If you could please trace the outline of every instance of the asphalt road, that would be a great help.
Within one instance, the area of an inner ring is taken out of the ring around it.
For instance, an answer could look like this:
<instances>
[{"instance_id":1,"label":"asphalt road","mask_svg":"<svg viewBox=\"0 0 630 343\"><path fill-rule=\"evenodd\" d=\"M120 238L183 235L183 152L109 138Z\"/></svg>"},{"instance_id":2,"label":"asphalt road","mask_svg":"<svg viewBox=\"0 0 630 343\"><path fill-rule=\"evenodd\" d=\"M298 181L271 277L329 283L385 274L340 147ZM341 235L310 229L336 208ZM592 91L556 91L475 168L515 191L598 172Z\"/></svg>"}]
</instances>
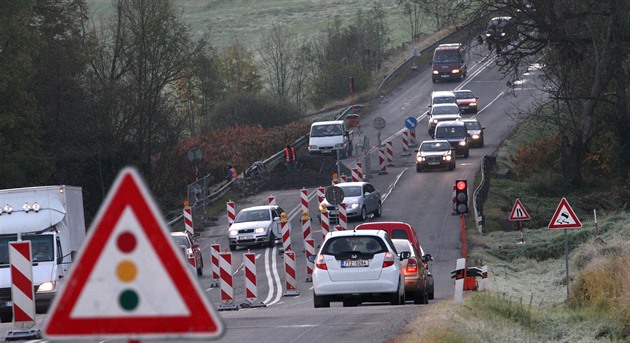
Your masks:
<instances>
[{"instance_id":1,"label":"asphalt road","mask_svg":"<svg viewBox=\"0 0 630 343\"><path fill-rule=\"evenodd\" d=\"M257 301L267 306L218 312L226 330L218 342L242 342L254 340L258 342L383 342L393 337L424 309L441 301L453 301L454 287L449 272L455 268L455 261L462 256L461 221L458 216L453 216L451 204L452 187L455 179L468 179L472 185L483 155L491 155L517 123L513 114L527 111L540 97L541 92L535 87L537 72L533 65L512 88L508 88L487 50L473 44L469 58L468 77L462 82L432 83L429 69L419 69L412 77L389 94L370 104L371 112L361 118L363 134L369 139L369 162L372 172L368 178L382 192L383 214L379 221L406 221L414 226L425 252L432 254L434 258L431 268L435 278L435 299L427 305L414 305L411 300L404 306L392 306L388 304L367 304L357 307L343 308L341 303L332 303L330 308L314 309L312 301L312 283L306 281L306 262L301 227L300 190L272 192L241 200L236 205L236 211L249 206L266 204L269 195L275 195L277 203L287 211L291 226L291 238L296 257L296 295L283 295L286 288L283 256L279 253L280 243L274 248L259 247L249 250L256 254L257 286ZM410 116L417 118L416 138L418 142L428 139L426 112L432 90L449 90L455 88L472 90L479 98L480 111L476 116L485 128L485 146L480 149L471 149L469 158L458 158L455 171L439 171L416 173L413 148L409 156L402 156L402 134L405 119ZM222 250L227 249L227 214L218 219L220 225L201 230L198 239L204 252L204 275L198 279L215 308L230 304L221 301L220 289L213 286L210 244L219 243ZM380 133L381 140L392 139L394 166L387 167L387 175L378 175L379 159L376 150L378 131L371 126L375 117L382 117L387 123ZM231 304L238 308L246 302L243 266L243 255L245 248L232 253L234 299ZM317 216L318 212L315 189L309 189L309 209L312 219L312 233L317 245L323 240ZM3 338L7 331L15 329L11 323L1 323L0 334ZM353 156L342 161L349 167L353 167L359 156ZM40 327L46 315L38 315L36 329ZM350 227L359 223L351 221Z\"/></svg>"}]
</instances>

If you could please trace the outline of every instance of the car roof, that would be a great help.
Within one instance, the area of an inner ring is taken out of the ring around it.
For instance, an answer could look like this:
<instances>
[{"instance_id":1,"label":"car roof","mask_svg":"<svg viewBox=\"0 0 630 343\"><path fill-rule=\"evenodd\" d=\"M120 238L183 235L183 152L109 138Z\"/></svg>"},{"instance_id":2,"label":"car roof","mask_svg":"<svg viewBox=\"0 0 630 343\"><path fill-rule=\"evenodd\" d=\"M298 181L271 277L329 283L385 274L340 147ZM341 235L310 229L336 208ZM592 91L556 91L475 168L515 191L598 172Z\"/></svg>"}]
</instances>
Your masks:
<instances>
[{"instance_id":1,"label":"car roof","mask_svg":"<svg viewBox=\"0 0 630 343\"><path fill-rule=\"evenodd\" d=\"M383 230L342 230L340 231L331 231L326 235L326 239L337 237L360 236L373 236L384 237L388 233Z\"/></svg>"},{"instance_id":2,"label":"car roof","mask_svg":"<svg viewBox=\"0 0 630 343\"><path fill-rule=\"evenodd\" d=\"M321 121L313 122L312 125L326 125L337 124L341 124L344 122L341 120L336 120L334 121Z\"/></svg>"},{"instance_id":3,"label":"car roof","mask_svg":"<svg viewBox=\"0 0 630 343\"><path fill-rule=\"evenodd\" d=\"M460 89L458 90L454 90L451 92L456 93L461 93L468 92L472 93L472 91L467 89Z\"/></svg>"},{"instance_id":4,"label":"car roof","mask_svg":"<svg viewBox=\"0 0 630 343\"><path fill-rule=\"evenodd\" d=\"M460 43L447 43L445 44L441 44L435 49L457 49L462 47L462 44Z\"/></svg>"},{"instance_id":5,"label":"car roof","mask_svg":"<svg viewBox=\"0 0 630 343\"><path fill-rule=\"evenodd\" d=\"M463 118L458 121L462 122L479 122L478 119L474 118Z\"/></svg>"},{"instance_id":6,"label":"car roof","mask_svg":"<svg viewBox=\"0 0 630 343\"><path fill-rule=\"evenodd\" d=\"M459 120L451 120L449 121L441 121L437 123L436 127L441 126L465 126L464 122L463 122Z\"/></svg>"},{"instance_id":7,"label":"car roof","mask_svg":"<svg viewBox=\"0 0 630 343\"><path fill-rule=\"evenodd\" d=\"M353 181L351 182L344 182L336 184L335 186L342 188L347 187L358 186L362 186L369 183L370 182L360 181Z\"/></svg>"},{"instance_id":8,"label":"car roof","mask_svg":"<svg viewBox=\"0 0 630 343\"><path fill-rule=\"evenodd\" d=\"M241 209L241 211L255 210L266 209L274 209L278 208L278 205L263 205L259 206L254 206L246 208Z\"/></svg>"},{"instance_id":9,"label":"car roof","mask_svg":"<svg viewBox=\"0 0 630 343\"><path fill-rule=\"evenodd\" d=\"M432 97L445 96L452 96L454 95L453 91L433 91L432 93Z\"/></svg>"},{"instance_id":10,"label":"car roof","mask_svg":"<svg viewBox=\"0 0 630 343\"><path fill-rule=\"evenodd\" d=\"M187 235L187 233L182 231L179 231L175 232L170 232L171 236L182 236L186 237Z\"/></svg>"},{"instance_id":11,"label":"car roof","mask_svg":"<svg viewBox=\"0 0 630 343\"><path fill-rule=\"evenodd\" d=\"M440 104L435 104L434 103L433 108L442 107L454 107L458 109L459 109L459 106L457 104L453 103L442 103Z\"/></svg>"},{"instance_id":12,"label":"car roof","mask_svg":"<svg viewBox=\"0 0 630 343\"><path fill-rule=\"evenodd\" d=\"M428 143L426 144L437 143L451 144L446 140L424 140L426 141L422 141L421 144Z\"/></svg>"},{"instance_id":13,"label":"car roof","mask_svg":"<svg viewBox=\"0 0 630 343\"><path fill-rule=\"evenodd\" d=\"M383 222L374 222L362 223L358 225L357 225L356 229L360 229L366 227L371 227L386 228L388 228L386 229L403 227L403 226L411 228L411 225L407 223L403 222L389 221L390 222L387 221ZM449 142L445 140L442 142L444 142L448 143Z\"/></svg>"}]
</instances>

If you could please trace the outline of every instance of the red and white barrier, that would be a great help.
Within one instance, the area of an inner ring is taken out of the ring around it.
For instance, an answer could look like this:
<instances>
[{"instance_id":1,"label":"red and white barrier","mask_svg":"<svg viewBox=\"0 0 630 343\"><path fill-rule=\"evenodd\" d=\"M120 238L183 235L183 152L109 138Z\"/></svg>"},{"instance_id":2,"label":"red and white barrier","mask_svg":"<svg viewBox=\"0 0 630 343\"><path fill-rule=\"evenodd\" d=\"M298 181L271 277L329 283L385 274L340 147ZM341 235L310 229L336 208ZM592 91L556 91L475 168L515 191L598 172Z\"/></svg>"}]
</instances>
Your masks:
<instances>
[{"instance_id":1,"label":"red and white barrier","mask_svg":"<svg viewBox=\"0 0 630 343\"><path fill-rule=\"evenodd\" d=\"M308 216L308 212L303 212L302 221L302 229L303 239L306 240L312 239L311 230L311 225L310 220Z\"/></svg>"},{"instance_id":2,"label":"red and white barrier","mask_svg":"<svg viewBox=\"0 0 630 343\"><path fill-rule=\"evenodd\" d=\"M296 286L296 268L295 253L292 251L285 251L284 255L285 267L285 277L286 289L283 294L285 296L294 296L299 295Z\"/></svg>"},{"instance_id":3,"label":"red and white barrier","mask_svg":"<svg viewBox=\"0 0 630 343\"><path fill-rule=\"evenodd\" d=\"M31 246L31 241L15 241L9 243L9 257L11 278L12 282L11 291L13 311L13 324L20 329L25 330L29 329L35 325L35 307L33 281Z\"/></svg>"},{"instance_id":4,"label":"red and white barrier","mask_svg":"<svg viewBox=\"0 0 630 343\"><path fill-rule=\"evenodd\" d=\"M234 223L236 215L235 207L235 203L233 201L229 200L227 203L227 207L228 223L228 227L232 225Z\"/></svg>"},{"instance_id":5,"label":"red and white barrier","mask_svg":"<svg viewBox=\"0 0 630 343\"><path fill-rule=\"evenodd\" d=\"M344 174L342 174L341 177L341 182L345 183L346 181L347 183L347 176Z\"/></svg>"},{"instance_id":6,"label":"red and white barrier","mask_svg":"<svg viewBox=\"0 0 630 343\"><path fill-rule=\"evenodd\" d=\"M346 204L342 202L339 206L338 213L338 224L344 229L342 230L347 230L347 225L348 221L347 216L347 211Z\"/></svg>"},{"instance_id":7,"label":"red and white barrier","mask_svg":"<svg viewBox=\"0 0 630 343\"><path fill-rule=\"evenodd\" d=\"M404 131L403 129L402 142L402 151L401 156L410 156L409 147L409 131L410 130L406 129Z\"/></svg>"},{"instance_id":8,"label":"red and white barrier","mask_svg":"<svg viewBox=\"0 0 630 343\"><path fill-rule=\"evenodd\" d=\"M351 176L352 178L352 182L356 182L361 181L359 178L358 168L354 167L356 168L352 168Z\"/></svg>"},{"instance_id":9,"label":"red and white barrier","mask_svg":"<svg viewBox=\"0 0 630 343\"><path fill-rule=\"evenodd\" d=\"M325 188L323 187L318 187L317 190L318 206L323 202L325 195Z\"/></svg>"},{"instance_id":10,"label":"red and white barrier","mask_svg":"<svg viewBox=\"0 0 630 343\"><path fill-rule=\"evenodd\" d=\"M364 178L363 173L363 167L362 162L356 162L356 165L358 177L358 181L363 181Z\"/></svg>"},{"instance_id":11,"label":"red and white barrier","mask_svg":"<svg viewBox=\"0 0 630 343\"><path fill-rule=\"evenodd\" d=\"M244 269L245 280L246 290L246 299L248 302L248 307L263 307L267 306L264 303L257 301L257 281L256 262L255 253L243 253Z\"/></svg>"},{"instance_id":12,"label":"red and white barrier","mask_svg":"<svg viewBox=\"0 0 630 343\"><path fill-rule=\"evenodd\" d=\"M309 261L309 257L315 255L315 241L311 239L306 239L305 242L305 249L306 261L307 273L306 282L312 282L312 275L314 266L313 262Z\"/></svg>"},{"instance_id":13,"label":"red and white barrier","mask_svg":"<svg viewBox=\"0 0 630 343\"><path fill-rule=\"evenodd\" d=\"M268 204L271 205L276 205L276 197L272 195L268 197Z\"/></svg>"},{"instance_id":14,"label":"red and white barrier","mask_svg":"<svg viewBox=\"0 0 630 343\"><path fill-rule=\"evenodd\" d=\"M281 217L281 229L283 248L285 252L293 250L292 249L290 231L290 225L286 217L286 214L282 212Z\"/></svg>"},{"instance_id":15,"label":"red and white barrier","mask_svg":"<svg viewBox=\"0 0 630 343\"><path fill-rule=\"evenodd\" d=\"M211 287L219 287L220 285L220 267L219 262L220 256L219 256L221 249L220 244L211 244L211 253L212 271L212 275L213 283L211 283Z\"/></svg>"},{"instance_id":16,"label":"red and white barrier","mask_svg":"<svg viewBox=\"0 0 630 343\"><path fill-rule=\"evenodd\" d=\"M302 212L306 211L307 213L309 209L308 198L308 189L303 188L300 192L301 196L301 202Z\"/></svg>"},{"instance_id":17,"label":"red and white barrier","mask_svg":"<svg viewBox=\"0 0 630 343\"><path fill-rule=\"evenodd\" d=\"M384 147L379 147L379 164L380 166L379 175L384 175L388 173L387 170L387 165L386 160L387 162L386 156L386 152Z\"/></svg>"},{"instance_id":18,"label":"red and white barrier","mask_svg":"<svg viewBox=\"0 0 630 343\"><path fill-rule=\"evenodd\" d=\"M418 143L416 137L416 129L415 127L411 129L410 128L410 132L411 140L409 146L416 147L414 146L418 146Z\"/></svg>"},{"instance_id":19,"label":"red and white barrier","mask_svg":"<svg viewBox=\"0 0 630 343\"><path fill-rule=\"evenodd\" d=\"M190 207L186 201L183 211L185 227L185 230L191 234L191 235L195 235L194 234L193 220L191 207Z\"/></svg>"},{"instance_id":20,"label":"red and white barrier","mask_svg":"<svg viewBox=\"0 0 630 343\"><path fill-rule=\"evenodd\" d=\"M394 166L393 159L393 144L392 140L387 140L386 143L386 150L387 162L387 166Z\"/></svg>"},{"instance_id":21,"label":"red and white barrier","mask_svg":"<svg viewBox=\"0 0 630 343\"><path fill-rule=\"evenodd\" d=\"M330 231L330 225L328 212L326 208L324 208L326 207L322 208L321 217L321 226L323 238L325 239L326 234Z\"/></svg>"},{"instance_id":22,"label":"red and white barrier","mask_svg":"<svg viewBox=\"0 0 630 343\"><path fill-rule=\"evenodd\" d=\"M221 294L221 298L222 304L218 306L218 310L238 310L238 307L234 303L234 294L232 274L233 273L232 264L232 252L220 252L220 262Z\"/></svg>"}]
</instances>

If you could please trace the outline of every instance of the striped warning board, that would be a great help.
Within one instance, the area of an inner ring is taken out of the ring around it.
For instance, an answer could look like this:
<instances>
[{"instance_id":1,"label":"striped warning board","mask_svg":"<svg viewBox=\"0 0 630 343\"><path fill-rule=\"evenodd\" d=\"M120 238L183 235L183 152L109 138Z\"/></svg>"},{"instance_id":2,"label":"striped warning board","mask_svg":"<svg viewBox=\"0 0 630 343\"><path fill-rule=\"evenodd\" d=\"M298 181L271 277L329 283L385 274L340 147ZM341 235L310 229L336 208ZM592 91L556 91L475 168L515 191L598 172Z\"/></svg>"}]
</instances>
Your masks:
<instances>
[{"instance_id":1,"label":"striped warning board","mask_svg":"<svg viewBox=\"0 0 630 343\"><path fill-rule=\"evenodd\" d=\"M11 293L13 305L13 322L16 327L23 330L29 329L35 325L34 317L35 313L34 290L33 285L31 247L31 241L15 241L9 243L9 254L11 278L12 282Z\"/></svg>"}]
</instances>

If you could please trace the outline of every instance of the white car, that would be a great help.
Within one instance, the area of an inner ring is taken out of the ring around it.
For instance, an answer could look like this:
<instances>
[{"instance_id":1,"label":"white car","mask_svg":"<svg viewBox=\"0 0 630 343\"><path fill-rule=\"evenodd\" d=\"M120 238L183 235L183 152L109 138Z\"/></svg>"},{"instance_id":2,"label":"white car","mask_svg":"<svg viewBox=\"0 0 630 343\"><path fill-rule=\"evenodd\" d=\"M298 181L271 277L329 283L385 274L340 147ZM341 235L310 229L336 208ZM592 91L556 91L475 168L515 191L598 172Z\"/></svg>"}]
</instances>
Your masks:
<instances>
[{"instance_id":1,"label":"white car","mask_svg":"<svg viewBox=\"0 0 630 343\"><path fill-rule=\"evenodd\" d=\"M267 205L263 206L255 206L241 210L235 218L234 223L229 227L228 232L229 247L231 251L236 250L237 246L251 246L265 244L270 247L274 246L277 238L281 238L281 216L284 211L278 205Z\"/></svg>"},{"instance_id":2,"label":"white car","mask_svg":"<svg viewBox=\"0 0 630 343\"><path fill-rule=\"evenodd\" d=\"M347 230L328 233L317 255L310 258L315 264L312 276L313 280L314 308L330 307L330 302L341 301L344 307L351 306L356 306L364 302L388 302L393 305L401 305L405 303L405 280L400 261L409 257L409 251L398 257L394 244L386 232L382 230Z\"/></svg>"},{"instance_id":3,"label":"white car","mask_svg":"<svg viewBox=\"0 0 630 343\"><path fill-rule=\"evenodd\" d=\"M368 214L373 213L375 217L380 217L382 213L382 207L381 194L370 182L346 182L335 185L343 190L344 194L342 203L346 205L346 214L348 218L355 217L363 221L367 219ZM338 222L338 206L332 205L325 200L323 200L319 207L326 206L329 218L332 222Z\"/></svg>"}]
</instances>

